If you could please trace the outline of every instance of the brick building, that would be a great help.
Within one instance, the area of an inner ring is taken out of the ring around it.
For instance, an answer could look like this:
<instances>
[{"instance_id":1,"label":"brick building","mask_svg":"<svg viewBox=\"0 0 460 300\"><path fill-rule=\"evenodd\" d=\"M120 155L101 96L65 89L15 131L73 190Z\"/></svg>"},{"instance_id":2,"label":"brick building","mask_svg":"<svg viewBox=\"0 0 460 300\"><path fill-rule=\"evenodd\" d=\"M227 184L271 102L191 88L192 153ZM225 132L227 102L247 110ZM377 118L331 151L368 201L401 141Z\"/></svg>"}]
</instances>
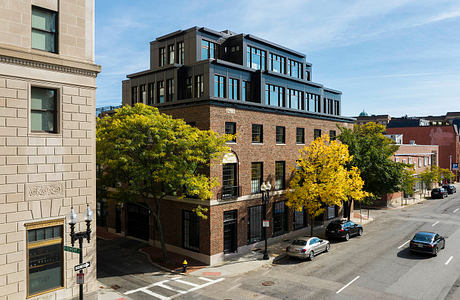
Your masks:
<instances>
[{"instance_id":1,"label":"brick building","mask_svg":"<svg viewBox=\"0 0 460 300\"><path fill-rule=\"evenodd\" d=\"M130 75L123 83L123 104L133 105L138 102L156 106L162 111L201 129L211 129L219 133L236 133L236 140L228 144L233 151L225 156L221 164L214 165L209 169L210 176L218 178L221 184L214 192L214 197L206 202L189 199L180 200L171 198L167 200L168 211L163 210L165 238L169 250L181 253L210 264L218 262L237 252L241 253L257 246L262 239L262 220L266 218L271 222L268 231L269 238L281 238L290 232L304 228L310 223L304 212L294 212L286 207L284 195L292 169L298 156L298 150L308 144L316 137L325 134L335 137L338 125L351 126L353 119L341 116L341 92L328 88L312 81L312 65L306 61L305 55L249 34L237 34L227 30L219 32L205 28L194 27L163 36L150 43L150 69ZM147 209L137 204L118 205L110 201L97 204L103 217L102 211L108 211L107 218L100 218L99 226L107 226L110 230L156 243L157 238ZM270 181L273 187L267 207L267 218L263 212L260 187L264 181ZM319 225L326 220L337 217L343 212L337 207L330 207L316 220ZM209 208L208 220L198 219L192 211L198 203Z\"/></svg>"},{"instance_id":2,"label":"brick building","mask_svg":"<svg viewBox=\"0 0 460 300\"><path fill-rule=\"evenodd\" d=\"M80 217L76 230L84 230L86 226L82 216L88 204L95 209L95 122L94 118L96 77L101 68L94 64L94 0L20 0L0 1L0 115L0 299L69 299L77 296L79 292L73 267L80 261L77 253L64 252L64 245L70 245L69 227L64 221L72 206ZM92 243L84 243L85 261L91 261L91 267L85 271L85 299L90 299L96 290L96 251L95 234Z\"/></svg>"}]
</instances>

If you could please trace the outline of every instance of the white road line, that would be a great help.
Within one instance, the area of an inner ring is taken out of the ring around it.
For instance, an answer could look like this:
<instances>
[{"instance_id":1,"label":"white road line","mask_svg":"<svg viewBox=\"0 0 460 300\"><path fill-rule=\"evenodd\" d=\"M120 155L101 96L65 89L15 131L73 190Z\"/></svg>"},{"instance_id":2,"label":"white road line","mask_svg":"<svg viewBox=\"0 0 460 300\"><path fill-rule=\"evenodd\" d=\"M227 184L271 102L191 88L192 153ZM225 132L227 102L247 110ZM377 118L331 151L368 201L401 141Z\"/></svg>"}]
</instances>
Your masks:
<instances>
[{"instance_id":1,"label":"white road line","mask_svg":"<svg viewBox=\"0 0 460 300\"><path fill-rule=\"evenodd\" d=\"M438 221L434 223L433 222L432 227L433 227L437 225L440 221Z\"/></svg>"},{"instance_id":2,"label":"white road line","mask_svg":"<svg viewBox=\"0 0 460 300\"><path fill-rule=\"evenodd\" d=\"M155 286L160 285L169 281L171 280L164 280L162 281L151 284L147 286L132 290L126 292L123 294L131 294L139 291L143 291Z\"/></svg>"},{"instance_id":3,"label":"white road line","mask_svg":"<svg viewBox=\"0 0 460 300\"><path fill-rule=\"evenodd\" d=\"M176 279L173 281L188 285L195 287L197 287L200 285L193 283L178 279Z\"/></svg>"},{"instance_id":4,"label":"white road line","mask_svg":"<svg viewBox=\"0 0 460 300\"><path fill-rule=\"evenodd\" d=\"M159 284L161 285L157 285L159 286L166 289L179 293L183 293L184 291L184 290L176 288L174 288L170 286L163 284Z\"/></svg>"},{"instance_id":5,"label":"white road line","mask_svg":"<svg viewBox=\"0 0 460 300\"><path fill-rule=\"evenodd\" d=\"M204 277L198 277L199 279L210 282L213 282L214 280Z\"/></svg>"},{"instance_id":6,"label":"white road line","mask_svg":"<svg viewBox=\"0 0 460 300\"><path fill-rule=\"evenodd\" d=\"M453 258L453 256L450 256L448 260L446 261L445 265L448 265L451 261Z\"/></svg>"},{"instance_id":7,"label":"white road line","mask_svg":"<svg viewBox=\"0 0 460 300\"><path fill-rule=\"evenodd\" d=\"M398 247L398 249L402 248L403 247L408 243L411 241L409 240L407 240L407 241Z\"/></svg>"},{"instance_id":8,"label":"white road line","mask_svg":"<svg viewBox=\"0 0 460 300\"><path fill-rule=\"evenodd\" d=\"M187 293L192 292L199 289L213 284L224 280L226 278L222 278L215 280L211 280L211 282L206 283L197 287L195 287L187 291ZM181 296L181 294L177 294L175 295L170 297L169 299L171 299L175 298L179 296ZM203 277L199 277L200 279Z\"/></svg>"},{"instance_id":9,"label":"white road line","mask_svg":"<svg viewBox=\"0 0 460 300\"><path fill-rule=\"evenodd\" d=\"M361 276L358 276L356 277L351 281L339 290L335 293L337 294L340 293L340 292L350 285L360 277Z\"/></svg>"},{"instance_id":10,"label":"white road line","mask_svg":"<svg viewBox=\"0 0 460 300\"><path fill-rule=\"evenodd\" d=\"M171 298L167 297L166 297L155 293L150 290L146 289L144 289L141 291L152 296L163 300L167 300Z\"/></svg>"},{"instance_id":11,"label":"white road line","mask_svg":"<svg viewBox=\"0 0 460 300\"><path fill-rule=\"evenodd\" d=\"M453 212L454 213L456 213L459 209L460 208L456 208Z\"/></svg>"}]
</instances>

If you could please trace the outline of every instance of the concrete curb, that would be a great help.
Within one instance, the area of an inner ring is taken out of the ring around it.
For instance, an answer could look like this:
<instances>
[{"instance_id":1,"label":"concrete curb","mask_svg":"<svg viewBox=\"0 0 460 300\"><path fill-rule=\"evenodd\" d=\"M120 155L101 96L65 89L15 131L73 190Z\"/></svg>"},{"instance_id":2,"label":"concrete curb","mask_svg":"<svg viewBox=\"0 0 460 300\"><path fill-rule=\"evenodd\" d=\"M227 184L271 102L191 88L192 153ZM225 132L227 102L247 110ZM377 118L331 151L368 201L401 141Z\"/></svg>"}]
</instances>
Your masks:
<instances>
[{"instance_id":1,"label":"concrete curb","mask_svg":"<svg viewBox=\"0 0 460 300\"><path fill-rule=\"evenodd\" d=\"M138 249L139 252L145 255L150 263L154 266L166 272L177 275L188 275L188 274L175 271L176 270L172 270L154 262L152 260L149 254L145 252L141 249Z\"/></svg>"}]
</instances>

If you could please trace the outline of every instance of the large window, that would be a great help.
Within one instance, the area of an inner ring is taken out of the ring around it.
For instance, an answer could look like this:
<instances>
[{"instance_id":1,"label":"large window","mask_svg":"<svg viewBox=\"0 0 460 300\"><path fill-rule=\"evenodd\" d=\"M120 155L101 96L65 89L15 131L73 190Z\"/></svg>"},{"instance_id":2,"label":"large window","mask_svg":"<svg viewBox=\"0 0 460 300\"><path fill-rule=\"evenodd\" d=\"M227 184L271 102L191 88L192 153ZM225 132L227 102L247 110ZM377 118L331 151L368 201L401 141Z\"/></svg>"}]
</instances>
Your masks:
<instances>
[{"instance_id":1,"label":"large window","mask_svg":"<svg viewBox=\"0 0 460 300\"><path fill-rule=\"evenodd\" d=\"M148 105L153 105L154 103L154 83L149 83L148 86Z\"/></svg>"},{"instance_id":2,"label":"large window","mask_svg":"<svg viewBox=\"0 0 460 300\"><path fill-rule=\"evenodd\" d=\"M333 105L333 99L328 99L328 102L327 113L332 115L333 113L334 106Z\"/></svg>"},{"instance_id":3,"label":"large window","mask_svg":"<svg viewBox=\"0 0 460 300\"><path fill-rule=\"evenodd\" d=\"M281 190L285 189L285 162L283 161L278 161L276 162L275 163L275 190Z\"/></svg>"},{"instance_id":4,"label":"large window","mask_svg":"<svg viewBox=\"0 0 460 300\"><path fill-rule=\"evenodd\" d=\"M165 48L160 48L159 51L159 65L161 66L165 66L166 64L166 57Z\"/></svg>"},{"instance_id":5,"label":"large window","mask_svg":"<svg viewBox=\"0 0 460 300\"><path fill-rule=\"evenodd\" d=\"M237 79L230 78L229 81L229 98L235 100L239 100L239 80Z\"/></svg>"},{"instance_id":6,"label":"large window","mask_svg":"<svg viewBox=\"0 0 460 300\"><path fill-rule=\"evenodd\" d=\"M247 49L247 67L254 69L261 70L265 70L266 58L266 51L264 51L254 47L248 46Z\"/></svg>"},{"instance_id":7,"label":"large window","mask_svg":"<svg viewBox=\"0 0 460 300\"><path fill-rule=\"evenodd\" d=\"M307 225L306 219L306 215L307 215L303 209L300 211L294 210L294 215L293 213L294 219L293 221L294 229L297 229L308 226Z\"/></svg>"},{"instance_id":8,"label":"large window","mask_svg":"<svg viewBox=\"0 0 460 300\"><path fill-rule=\"evenodd\" d=\"M249 207L248 210L248 243L253 243L262 240L262 224L263 212L263 208L262 204L257 206Z\"/></svg>"},{"instance_id":9,"label":"large window","mask_svg":"<svg viewBox=\"0 0 460 300\"><path fill-rule=\"evenodd\" d=\"M247 81L243 81L242 84L242 100L245 101L251 101L251 82Z\"/></svg>"},{"instance_id":10,"label":"large window","mask_svg":"<svg viewBox=\"0 0 460 300\"><path fill-rule=\"evenodd\" d=\"M336 139L336 131L334 130L330 130L329 133L329 137L331 141L332 141Z\"/></svg>"},{"instance_id":11,"label":"large window","mask_svg":"<svg viewBox=\"0 0 460 300\"><path fill-rule=\"evenodd\" d=\"M320 112L320 95L318 95L310 93L306 93L307 106L307 110L309 111L316 112Z\"/></svg>"},{"instance_id":12,"label":"large window","mask_svg":"<svg viewBox=\"0 0 460 300\"><path fill-rule=\"evenodd\" d=\"M52 221L45 223L26 225L27 231L27 295L31 296L64 287L63 243L63 231L64 221Z\"/></svg>"},{"instance_id":13,"label":"large window","mask_svg":"<svg viewBox=\"0 0 460 300\"><path fill-rule=\"evenodd\" d=\"M225 122L225 134L230 134L235 135L236 133L236 123L234 122ZM231 142L235 143L236 141L236 137L235 137L229 142Z\"/></svg>"},{"instance_id":14,"label":"large window","mask_svg":"<svg viewBox=\"0 0 460 300\"><path fill-rule=\"evenodd\" d=\"M35 49L56 53L58 52L57 45L58 45L57 22L57 16L56 12L34 6L32 6L32 19L31 23L32 27L31 32L31 47Z\"/></svg>"},{"instance_id":15,"label":"large window","mask_svg":"<svg viewBox=\"0 0 460 300\"><path fill-rule=\"evenodd\" d=\"M251 193L258 193L261 191L261 187L263 178L263 163L261 162L253 162L251 165Z\"/></svg>"},{"instance_id":16,"label":"large window","mask_svg":"<svg viewBox=\"0 0 460 300\"><path fill-rule=\"evenodd\" d=\"M195 251L199 251L200 230L199 227L199 217L192 211L183 210L182 213L183 233L182 231L183 241L183 248Z\"/></svg>"},{"instance_id":17,"label":"large window","mask_svg":"<svg viewBox=\"0 0 460 300\"><path fill-rule=\"evenodd\" d=\"M280 201L282 202L275 202L273 205L273 235L279 235L287 231L287 210L285 205L285 201Z\"/></svg>"},{"instance_id":18,"label":"large window","mask_svg":"<svg viewBox=\"0 0 460 300\"><path fill-rule=\"evenodd\" d=\"M302 66L300 62L293 60L289 59L288 61L289 65L289 75L300 79L302 78Z\"/></svg>"},{"instance_id":19,"label":"large window","mask_svg":"<svg viewBox=\"0 0 460 300\"><path fill-rule=\"evenodd\" d=\"M167 82L167 101L174 101L174 93L175 89L174 84L174 79L168 79Z\"/></svg>"},{"instance_id":20,"label":"large window","mask_svg":"<svg viewBox=\"0 0 460 300\"><path fill-rule=\"evenodd\" d=\"M135 86L133 87L132 88L132 102L133 106L134 104L139 102L138 93L138 88L139 87Z\"/></svg>"},{"instance_id":21,"label":"large window","mask_svg":"<svg viewBox=\"0 0 460 300\"><path fill-rule=\"evenodd\" d=\"M301 109L302 107L302 101L301 92L297 90L291 89L289 89L289 107L295 109Z\"/></svg>"},{"instance_id":22,"label":"large window","mask_svg":"<svg viewBox=\"0 0 460 300\"><path fill-rule=\"evenodd\" d=\"M314 129L314 139L316 139L321 136L321 130L319 129Z\"/></svg>"},{"instance_id":23,"label":"large window","mask_svg":"<svg viewBox=\"0 0 460 300\"><path fill-rule=\"evenodd\" d=\"M276 72L284 74L285 72L285 58L281 56L271 53L270 54L270 70Z\"/></svg>"},{"instance_id":24,"label":"large window","mask_svg":"<svg viewBox=\"0 0 460 300\"><path fill-rule=\"evenodd\" d=\"M216 44L212 42L204 40L202 40L202 45L201 47L202 55L201 59L203 60L211 58L214 59L216 58Z\"/></svg>"},{"instance_id":25,"label":"large window","mask_svg":"<svg viewBox=\"0 0 460 300\"><path fill-rule=\"evenodd\" d=\"M339 101L335 100L334 101L334 114L336 115L340 115L340 105Z\"/></svg>"},{"instance_id":26,"label":"large window","mask_svg":"<svg viewBox=\"0 0 460 300\"><path fill-rule=\"evenodd\" d=\"M146 85L144 84L145 85L140 85L140 91L141 103L146 104L147 102L147 98Z\"/></svg>"},{"instance_id":27,"label":"large window","mask_svg":"<svg viewBox=\"0 0 460 300\"><path fill-rule=\"evenodd\" d=\"M214 88L214 95L215 97L224 98L225 96L225 78L224 76L216 75L214 77L215 81Z\"/></svg>"},{"instance_id":28,"label":"large window","mask_svg":"<svg viewBox=\"0 0 460 300\"><path fill-rule=\"evenodd\" d=\"M234 197L238 196L237 175L237 164L235 163L230 163L228 164L223 164L223 172L222 193L222 197L225 198Z\"/></svg>"},{"instance_id":29,"label":"large window","mask_svg":"<svg viewBox=\"0 0 460 300\"><path fill-rule=\"evenodd\" d=\"M168 59L169 59L168 63L170 64L174 64L175 62L175 45L169 45L168 48Z\"/></svg>"},{"instance_id":30,"label":"large window","mask_svg":"<svg viewBox=\"0 0 460 300\"><path fill-rule=\"evenodd\" d=\"M285 107L284 99L285 89L282 87L277 86L268 84L266 84L265 87L265 94L266 102L268 105L281 107Z\"/></svg>"},{"instance_id":31,"label":"large window","mask_svg":"<svg viewBox=\"0 0 460 300\"><path fill-rule=\"evenodd\" d=\"M180 64L184 64L184 43L182 42L180 42L176 45L178 45L178 63Z\"/></svg>"},{"instance_id":32,"label":"large window","mask_svg":"<svg viewBox=\"0 0 460 300\"><path fill-rule=\"evenodd\" d=\"M195 96L198 98L202 96L204 92L203 77L203 75L198 75L196 76L195 77L195 85L196 83L195 90Z\"/></svg>"},{"instance_id":33,"label":"large window","mask_svg":"<svg viewBox=\"0 0 460 300\"><path fill-rule=\"evenodd\" d=\"M263 143L263 125L257 124L252 124L252 143Z\"/></svg>"},{"instance_id":34,"label":"large window","mask_svg":"<svg viewBox=\"0 0 460 300\"><path fill-rule=\"evenodd\" d=\"M285 127L281 126L276 126L276 144L285 144Z\"/></svg>"},{"instance_id":35,"label":"large window","mask_svg":"<svg viewBox=\"0 0 460 300\"><path fill-rule=\"evenodd\" d=\"M305 132L304 128L296 128L296 144L305 144Z\"/></svg>"},{"instance_id":36,"label":"large window","mask_svg":"<svg viewBox=\"0 0 460 300\"><path fill-rule=\"evenodd\" d=\"M193 88L192 81L192 77L188 77L185 79L185 83L184 96L183 94L184 99L187 99L192 98L192 86Z\"/></svg>"},{"instance_id":37,"label":"large window","mask_svg":"<svg viewBox=\"0 0 460 300\"><path fill-rule=\"evenodd\" d=\"M57 91L53 89L48 89L35 87L31 87L31 131L35 131L55 133L57 132Z\"/></svg>"},{"instance_id":38,"label":"large window","mask_svg":"<svg viewBox=\"0 0 460 300\"><path fill-rule=\"evenodd\" d=\"M164 81L159 81L157 84L157 89L158 95L157 100L158 98L158 103L164 103L165 101L165 94Z\"/></svg>"}]
</instances>

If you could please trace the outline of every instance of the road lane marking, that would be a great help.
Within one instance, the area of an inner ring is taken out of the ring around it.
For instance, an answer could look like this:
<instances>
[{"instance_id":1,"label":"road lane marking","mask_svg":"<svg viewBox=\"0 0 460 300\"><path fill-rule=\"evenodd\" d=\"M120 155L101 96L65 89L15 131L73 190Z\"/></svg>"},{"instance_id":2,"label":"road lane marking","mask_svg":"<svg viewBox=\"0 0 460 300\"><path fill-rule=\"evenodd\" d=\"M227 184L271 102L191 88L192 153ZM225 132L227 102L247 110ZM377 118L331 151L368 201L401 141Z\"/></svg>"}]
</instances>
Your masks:
<instances>
[{"instance_id":1,"label":"road lane marking","mask_svg":"<svg viewBox=\"0 0 460 300\"><path fill-rule=\"evenodd\" d=\"M459 209L460 208L456 208L453 212L454 213L456 213Z\"/></svg>"},{"instance_id":2,"label":"road lane marking","mask_svg":"<svg viewBox=\"0 0 460 300\"><path fill-rule=\"evenodd\" d=\"M173 281L188 285L195 287L197 287L200 285L196 284L182 280L178 279L176 279Z\"/></svg>"},{"instance_id":3,"label":"road lane marking","mask_svg":"<svg viewBox=\"0 0 460 300\"><path fill-rule=\"evenodd\" d=\"M453 256L450 256L448 260L446 261L445 265L448 265L453 258Z\"/></svg>"},{"instance_id":4,"label":"road lane marking","mask_svg":"<svg viewBox=\"0 0 460 300\"><path fill-rule=\"evenodd\" d=\"M407 240L407 241L398 247L398 249L402 248L403 247L408 243L411 241L409 240Z\"/></svg>"},{"instance_id":5,"label":"road lane marking","mask_svg":"<svg viewBox=\"0 0 460 300\"><path fill-rule=\"evenodd\" d=\"M340 293L340 292L350 285L360 277L361 276L358 276L354 278L354 279L344 286L339 290L336 292L336 294Z\"/></svg>"},{"instance_id":6,"label":"road lane marking","mask_svg":"<svg viewBox=\"0 0 460 300\"><path fill-rule=\"evenodd\" d=\"M435 222L433 225L432 223L432 227L436 226L440 221Z\"/></svg>"}]
</instances>

